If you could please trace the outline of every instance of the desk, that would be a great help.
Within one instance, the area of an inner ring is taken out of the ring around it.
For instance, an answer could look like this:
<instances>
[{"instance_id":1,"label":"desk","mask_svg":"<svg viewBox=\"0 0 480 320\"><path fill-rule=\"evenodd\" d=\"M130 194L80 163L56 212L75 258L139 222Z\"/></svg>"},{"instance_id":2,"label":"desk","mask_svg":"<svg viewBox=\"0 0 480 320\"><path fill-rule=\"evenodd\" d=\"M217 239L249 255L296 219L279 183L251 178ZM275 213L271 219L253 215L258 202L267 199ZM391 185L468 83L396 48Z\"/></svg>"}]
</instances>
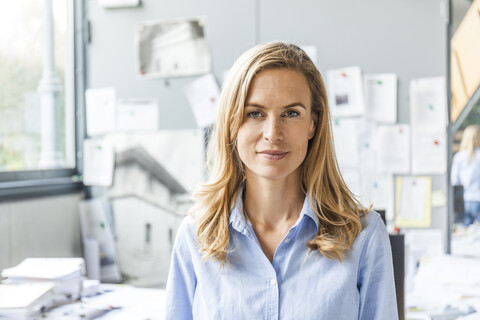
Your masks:
<instances>
[{"instance_id":1,"label":"desk","mask_svg":"<svg viewBox=\"0 0 480 320\"><path fill-rule=\"evenodd\" d=\"M89 319L114 320L157 320L164 319L165 290L161 289L154 289L140 288L124 285L101 284L100 288L102 293L92 297L82 299L82 301L78 301L51 309L42 316L37 319L43 320L47 319L54 320L73 320L80 319L84 320ZM102 311L111 307L114 307L109 311Z\"/></svg>"}]
</instances>

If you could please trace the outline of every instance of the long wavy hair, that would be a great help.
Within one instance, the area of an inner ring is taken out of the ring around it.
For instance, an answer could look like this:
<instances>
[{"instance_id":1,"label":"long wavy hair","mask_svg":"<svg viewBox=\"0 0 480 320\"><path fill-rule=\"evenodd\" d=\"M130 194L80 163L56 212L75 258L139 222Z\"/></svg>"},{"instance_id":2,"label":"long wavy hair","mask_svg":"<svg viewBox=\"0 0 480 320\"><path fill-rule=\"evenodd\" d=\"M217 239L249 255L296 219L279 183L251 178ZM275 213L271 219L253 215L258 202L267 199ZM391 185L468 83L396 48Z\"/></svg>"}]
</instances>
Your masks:
<instances>
[{"instance_id":1,"label":"long wavy hair","mask_svg":"<svg viewBox=\"0 0 480 320\"><path fill-rule=\"evenodd\" d=\"M234 206L239 189L245 178L244 167L237 150L237 135L243 121L244 107L252 81L259 72L268 69L285 69L297 71L304 75L309 85L312 104L311 109L317 119L314 137L310 139L306 157L301 166L301 186L304 193L309 195L309 200L314 211L319 219L319 227L315 237L305 244L313 251L317 250L328 258L342 261L346 252L362 229L361 217L369 210L363 208L346 185L341 175L337 162L334 149L326 91L322 77L313 63L304 51L296 45L280 42L270 42L253 47L241 55L233 65L224 83L220 97L218 115L208 146L207 155L207 166L209 170L209 178L207 182L198 186L193 195L194 205L190 211L198 226L197 238L204 260L211 258L224 262L228 261L229 227L229 215Z\"/></svg>"},{"instance_id":2,"label":"long wavy hair","mask_svg":"<svg viewBox=\"0 0 480 320\"><path fill-rule=\"evenodd\" d=\"M476 148L480 148L480 126L476 125L470 125L464 130L460 146L460 150L464 150L468 153L469 157L469 161L473 160L475 156L475 150Z\"/></svg>"}]
</instances>

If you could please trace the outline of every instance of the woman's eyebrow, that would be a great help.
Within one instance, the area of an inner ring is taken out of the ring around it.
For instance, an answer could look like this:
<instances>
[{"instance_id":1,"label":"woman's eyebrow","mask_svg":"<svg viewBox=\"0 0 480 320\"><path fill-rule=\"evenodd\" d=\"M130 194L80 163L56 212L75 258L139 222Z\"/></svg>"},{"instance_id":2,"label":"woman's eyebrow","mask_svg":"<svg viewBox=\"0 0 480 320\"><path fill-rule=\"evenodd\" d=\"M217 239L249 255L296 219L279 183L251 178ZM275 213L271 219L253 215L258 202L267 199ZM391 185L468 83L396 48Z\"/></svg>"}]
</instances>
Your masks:
<instances>
[{"instance_id":1,"label":"woman's eyebrow","mask_svg":"<svg viewBox=\"0 0 480 320\"><path fill-rule=\"evenodd\" d=\"M290 108L296 106L298 106L304 108L306 111L306 108L304 104L300 102L296 102L289 104L283 107L285 109ZM246 106L244 107L253 107L263 109L265 109L265 107L259 104L255 103L248 103L244 105Z\"/></svg>"},{"instance_id":2,"label":"woman's eyebrow","mask_svg":"<svg viewBox=\"0 0 480 320\"><path fill-rule=\"evenodd\" d=\"M295 102L293 103L292 103L288 105L284 106L284 110L285 109L292 107L297 106L304 108L306 111L306 108L304 104L300 102Z\"/></svg>"}]
</instances>

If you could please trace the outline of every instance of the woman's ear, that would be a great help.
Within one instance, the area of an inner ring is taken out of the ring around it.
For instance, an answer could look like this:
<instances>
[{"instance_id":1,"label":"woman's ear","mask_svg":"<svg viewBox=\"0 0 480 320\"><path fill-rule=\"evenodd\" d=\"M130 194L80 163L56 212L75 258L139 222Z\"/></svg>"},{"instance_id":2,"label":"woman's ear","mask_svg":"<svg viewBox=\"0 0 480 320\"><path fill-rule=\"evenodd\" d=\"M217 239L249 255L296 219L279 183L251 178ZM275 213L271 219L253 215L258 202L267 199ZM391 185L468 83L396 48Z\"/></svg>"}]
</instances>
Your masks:
<instances>
[{"instance_id":1,"label":"woman's ear","mask_svg":"<svg viewBox=\"0 0 480 320\"><path fill-rule=\"evenodd\" d=\"M315 134L316 128L318 121L318 114L315 112L313 112L312 115L312 117L309 129L309 140L313 138Z\"/></svg>"}]
</instances>

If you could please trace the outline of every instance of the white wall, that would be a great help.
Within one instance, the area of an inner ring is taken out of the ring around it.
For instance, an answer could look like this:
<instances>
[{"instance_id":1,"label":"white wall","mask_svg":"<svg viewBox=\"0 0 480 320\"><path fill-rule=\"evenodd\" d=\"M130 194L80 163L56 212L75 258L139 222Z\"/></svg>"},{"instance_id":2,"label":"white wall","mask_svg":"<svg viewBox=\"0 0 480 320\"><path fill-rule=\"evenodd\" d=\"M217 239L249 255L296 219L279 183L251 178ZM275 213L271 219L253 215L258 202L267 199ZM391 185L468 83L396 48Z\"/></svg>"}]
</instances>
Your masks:
<instances>
[{"instance_id":1,"label":"white wall","mask_svg":"<svg viewBox=\"0 0 480 320\"><path fill-rule=\"evenodd\" d=\"M0 270L15 265L27 257L62 257L81 256L80 228L79 224L78 201L84 197L82 193L7 202L0 202Z\"/></svg>"}]
</instances>

